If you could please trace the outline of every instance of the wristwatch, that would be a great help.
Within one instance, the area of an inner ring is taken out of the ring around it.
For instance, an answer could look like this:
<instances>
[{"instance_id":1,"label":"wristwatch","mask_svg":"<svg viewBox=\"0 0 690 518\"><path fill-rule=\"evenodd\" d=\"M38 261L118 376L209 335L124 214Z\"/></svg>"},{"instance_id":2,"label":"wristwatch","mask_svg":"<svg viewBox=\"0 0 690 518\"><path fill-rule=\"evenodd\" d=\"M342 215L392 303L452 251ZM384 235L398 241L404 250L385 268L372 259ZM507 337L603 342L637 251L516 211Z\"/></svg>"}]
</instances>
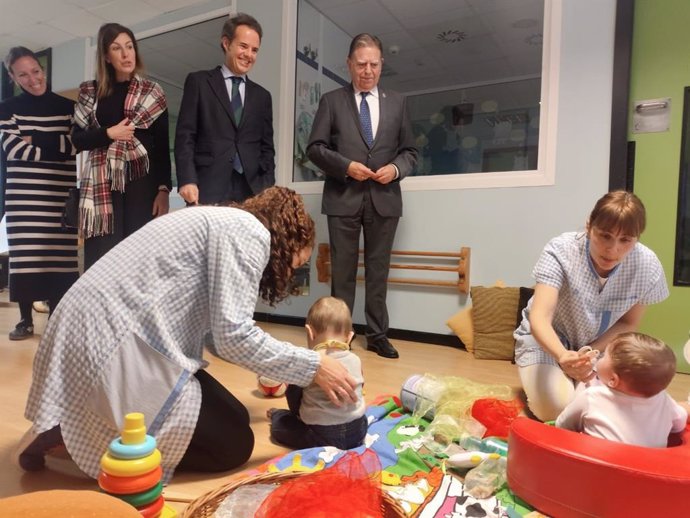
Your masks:
<instances>
[{"instance_id":1,"label":"wristwatch","mask_svg":"<svg viewBox=\"0 0 690 518\"><path fill-rule=\"evenodd\" d=\"M161 191L168 193L170 193L170 189L165 185L159 185L158 189L159 193Z\"/></svg>"}]
</instances>

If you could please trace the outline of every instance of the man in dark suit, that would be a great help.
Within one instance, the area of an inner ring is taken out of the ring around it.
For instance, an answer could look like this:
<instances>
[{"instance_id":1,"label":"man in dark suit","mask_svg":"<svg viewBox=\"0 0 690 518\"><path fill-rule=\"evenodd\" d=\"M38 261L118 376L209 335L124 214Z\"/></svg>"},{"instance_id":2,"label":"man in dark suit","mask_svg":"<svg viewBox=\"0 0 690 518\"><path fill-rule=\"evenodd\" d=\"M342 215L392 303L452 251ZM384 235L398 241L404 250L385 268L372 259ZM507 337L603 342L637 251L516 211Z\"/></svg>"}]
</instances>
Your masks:
<instances>
[{"instance_id":1,"label":"man in dark suit","mask_svg":"<svg viewBox=\"0 0 690 518\"><path fill-rule=\"evenodd\" d=\"M390 257L398 221L402 213L400 181L411 172L418 158L404 96L378 86L383 62L381 41L375 36L361 33L352 40L347 60L352 83L322 96L316 114L306 154L326 174L322 203L322 213L327 214L331 255L332 295L343 299L352 311L355 297L359 242L362 228L364 233L366 339L368 349L388 358L398 358L398 353L387 338L389 322L386 301Z\"/></svg>"},{"instance_id":2,"label":"man in dark suit","mask_svg":"<svg viewBox=\"0 0 690 518\"><path fill-rule=\"evenodd\" d=\"M212 70L190 73L186 80L176 128L175 145L175 156L179 193L188 204L211 204L243 200L274 184L275 174L271 95L266 89L248 79L247 74L254 65L261 41L262 31L260 24L250 15L240 13L225 21L221 37L221 46L225 54L225 64Z\"/></svg>"}]
</instances>

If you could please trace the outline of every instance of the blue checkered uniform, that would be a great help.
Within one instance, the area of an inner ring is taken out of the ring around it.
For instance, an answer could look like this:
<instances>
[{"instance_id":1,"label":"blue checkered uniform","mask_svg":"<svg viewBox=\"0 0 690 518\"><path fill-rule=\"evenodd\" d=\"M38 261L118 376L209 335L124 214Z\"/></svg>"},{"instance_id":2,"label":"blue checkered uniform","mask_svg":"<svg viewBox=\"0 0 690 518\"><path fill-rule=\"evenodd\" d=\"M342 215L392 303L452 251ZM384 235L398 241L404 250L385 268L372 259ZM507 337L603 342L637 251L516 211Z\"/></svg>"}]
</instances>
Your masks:
<instances>
[{"instance_id":1,"label":"blue checkered uniform","mask_svg":"<svg viewBox=\"0 0 690 518\"><path fill-rule=\"evenodd\" d=\"M94 390L112 377L106 367L114 357L127 356L131 347L122 345L124 337L134 334L183 372L165 405L157 415L145 415L149 430L156 438L163 457L164 480L168 482L190 442L199 413L201 398L200 386L192 374L206 365L202 358L204 336L211 331L217 354L226 360L271 378L302 386L311 382L318 367L318 353L276 340L256 326L252 318L258 295L259 282L269 257L270 236L266 228L251 215L241 210L227 207L194 207L180 210L156 219L122 242L87 271L65 296L49 321L34 362L33 379L25 414L33 423L34 431L40 433L60 424L67 449L79 467L92 478L98 475L100 457L106 450L110 441L120 433L106 413L89 405ZM139 393L142 406L147 402L146 383L157 383L156 379L133 381L143 385Z\"/></svg>"},{"instance_id":2,"label":"blue checkered uniform","mask_svg":"<svg viewBox=\"0 0 690 518\"><path fill-rule=\"evenodd\" d=\"M657 257L650 249L638 242L624 260L610 274L602 289L589 252L589 241L584 233L569 232L552 239L545 247L533 271L533 275L537 283L548 285L558 289L559 293L552 324L566 349L576 350L594 341L636 304L649 305L663 301L669 294L663 268ZM529 316L532 300L523 311L522 323L515 332L516 343L515 358L519 367L545 363L557 365L556 360L539 345L531 334Z\"/></svg>"}]
</instances>

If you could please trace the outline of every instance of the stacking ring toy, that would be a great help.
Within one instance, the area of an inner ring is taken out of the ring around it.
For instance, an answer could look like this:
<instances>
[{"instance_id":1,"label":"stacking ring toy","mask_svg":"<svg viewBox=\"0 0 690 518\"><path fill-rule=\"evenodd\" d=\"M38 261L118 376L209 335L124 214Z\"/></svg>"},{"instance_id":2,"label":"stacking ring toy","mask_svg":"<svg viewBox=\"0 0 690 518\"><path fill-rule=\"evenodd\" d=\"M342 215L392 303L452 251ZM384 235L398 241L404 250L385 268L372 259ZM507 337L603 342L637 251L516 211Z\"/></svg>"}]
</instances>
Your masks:
<instances>
[{"instance_id":1,"label":"stacking ring toy","mask_svg":"<svg viewBox=\"0 0 690 518\"><path fill-rule=\"evenodd\" d=\"M156 439L149 435L145 435L145 438L143 442L138 444L123 444L120 437L117 438L112 441L109 446L109 452L111 456L120 459L134 459L150 455L156 448Z\"/></svg>"},{"instance_id":2,"label":"stacking ring toy","mask_svg":"<svg viewBox=\"0 0 690 518\"><path fill-rule=\"evenodd\" d=\"M118 459L112 456L108 453L104 454L101 459L101 470L111 475L122 477L129 477L141 475L150 472L160 464L161 460L161 452L156 448L153 453L145 457L137 459Z\"/></svg>"},{"instance_id":3,"label":"stacking ring toy","mask_svg":"<svg viewBox=\"0 0 690 518\"><path fill-rule=\"evenodd\" d=\"M98 478L99 487L106 492L115 495L137 493L144 491L154 486L162 477L162 468L159 466L147 473L138 476L128 477L123 477L113 476L101 471Z\"/></svg>"},{"instance_id":4,"label":"stacking ring toy","mask_svg":"<svg viewBox=\"0 0 690 518\"><path fill-rule=\"evenodd\" d=\"M137 508L144 518L155 518L159 515L162 510L165 503L162 496L150 504Z\"/></svg>"},{"instance_id":5,"label":"stacking ring toy","mask_svg":"<svg viewBox=\"0 0 690 518\"><path fill-rule=\"evenodd\" d=\"M161 496L163 490L163 486L162 482L160 482L146 491L134 494L126 495L118 495L119 498L135 507L138 507L151 504Z\"/></svg>"}]
</instances>

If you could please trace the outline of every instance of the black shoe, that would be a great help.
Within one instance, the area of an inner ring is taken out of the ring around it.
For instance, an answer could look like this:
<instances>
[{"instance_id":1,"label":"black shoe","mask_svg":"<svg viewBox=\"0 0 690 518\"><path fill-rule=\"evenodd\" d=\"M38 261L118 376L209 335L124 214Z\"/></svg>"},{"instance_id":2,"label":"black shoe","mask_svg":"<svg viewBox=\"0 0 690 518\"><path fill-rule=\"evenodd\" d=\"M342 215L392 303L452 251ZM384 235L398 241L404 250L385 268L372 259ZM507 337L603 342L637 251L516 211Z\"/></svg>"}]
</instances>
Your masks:
<instances>
[{"instance_id":1,"label":"black shoe","mask_svg":"<svg viewBox=\"0 0 690 518\"><path fill-rule=\"evenodd\" d=\"M380 356L387 358L399 358L399 353L385 336L376 340L367 343L367 350L376 352Z\"/></svg>"},{"instance_id":2,"label":"black shoe","mask_svg":"<svg viewBox=\"0 0 690 518\"><path fill-rule=\"evenodd\" d=\"M349 350L352 350L352 345L355 340L357 336L353 328L352 332L353 332L352 336L348 342Z\"/></svg>"},{"instance_id":3,"label":"black shoe","mask_svg":"<svg viewBox=\"0 0 690 518\"><path fill-rule=\"evenodd\" d=\"M23 340L32 337L34 334L34 328L33 323L27 325L22 319L16 326L14 330L9 333L9 340Z\"/></svg>"},{"instance_id":4,"label":"black shoe","mask_svg":"<svg viewBox=\"0 0 690 518\"><path fill-rule=\"evenodd\" d=\"M45 455L52 449L64 445L59 424L53 428L47 431L37 435L31 429L23 436L17 449L14 453L13 459L20 467L26 471L39 471L43 469L45 465Z\"/></svg>"}]
</instances>

